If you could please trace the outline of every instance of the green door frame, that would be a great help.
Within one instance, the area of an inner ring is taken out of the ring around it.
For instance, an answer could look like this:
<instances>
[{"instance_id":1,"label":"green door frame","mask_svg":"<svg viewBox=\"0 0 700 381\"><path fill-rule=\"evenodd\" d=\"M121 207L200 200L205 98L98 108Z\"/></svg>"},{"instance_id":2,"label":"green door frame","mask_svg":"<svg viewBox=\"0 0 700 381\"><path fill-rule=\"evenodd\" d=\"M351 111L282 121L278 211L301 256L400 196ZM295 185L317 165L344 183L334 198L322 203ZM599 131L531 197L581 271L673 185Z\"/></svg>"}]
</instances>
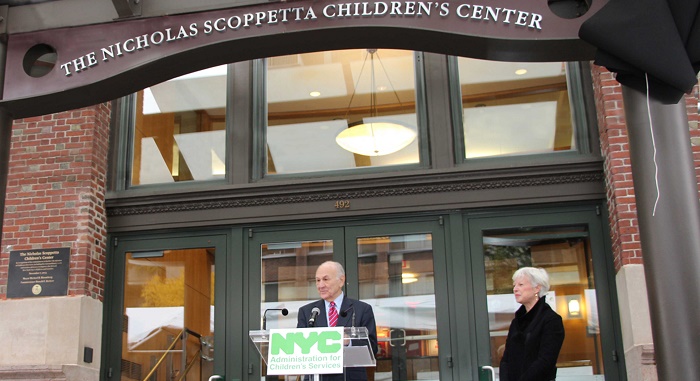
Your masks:
<instances>
[{"instance_id":1,"label":"green door frame","mask_svg":"<svg viewBox=\"0 0 700 381\"><path fill-rule=\"evenodd\" d=\"M109 301L104 310L103 325L103 339L101 368L103 371L100 377L104 380L110 380L118 379L120 375L123 318L122 317L126 253L133 252L203 248L215 248L215 299L218 306L225 307L228 295L226 285L227 260L230 241L229 236L226 232L187 232L178 234L129 236L109 237L112 245L106 277L105 294ZM227 334L226 313L225 308L215 308L214 318L215 334L214 374L224 375L226 370L226 344Z\"/></svg>"},{"instance_id":2,"label":"green door frame","mask_svg":"<svg viewBox=\"0 0 700 381\"><path fill-rule=\"evenodd\" d=\"M356 241L358 237L420 233L431 233L433 240L433 262L435 274L448 274L446 232L444 226L445 217L433 215L410 218L375 219L371 221L361 221L357 220L303 225L282 225L251 228L247 230L249 239L245 241L244 253L247 253L244 268L249 269L248 274L244 275L244 283L250 285L260 285L260 248L261 243L315 240L332 239L336 242L344 242L344 245L334 245L333 259L344 265L347 279L358 279L358 268L356 259L358 255ZM440 368L441 380L454 380L452 373L453 360L452 355L452 334L450 328L451 314L448 302L449 276L443 277L435 276L436 309L439 305L445 310L437 315L438 333L438 341L440 345ZM259 329L261 292L259 287L248 289L246 304L248 312L244 326L251 330ZM244 362L249 373L245 376L256 380L260 379L260 359L254 346L249 341L244 351ZM346 282L345 289L346 295L357 298L359 294L358 282Z\"/></svg>"},{"instance_id":3,"label":"green door frame","mask_svg":"<svg viewBox=\"0 0 700 381\"><path fill-rule=\"evenodd\" d=\"M249 271L244 271L243 282L247 286L244 292L244 301L242 305L246 307L242 327L246 331L245 343L241 348L243 359L247 373L241 375L241 379L261 380L260 370L262 361L255 346L248 338L248 330L259 330L261 318L260 313L261 289L261 271L260 248L263 243L279 243L295 241L328 240L334 240L333 260L343 263L344 257L344 248L341 244L336 247L335 242L343 242L344 238L342 227L328 227L324 225L294 226L295 225L252 228L246 229L248 236L244 241L244 260L242 266Z\"/></svg>"},{"instance_id":4,"label":"green door frame","mask_svg":"<svg viewBox=\"0 0 700 381\"><path fill-rule=\"evenodd\" d=\"M216 247L216 296L215 326L217 349L215 353L215 372L229 380L259 379L260 359L248 336L249 330L260 328L260 243L328 239L340 243L335 246L333 259L345 265L348 279L358 279L357 261L347 261L349 257L357 258L357 237L431 232L433 236L436 306L440 311L437 317L441 379L480 380L479 366L490 364L490 346L488 338L488 314L486 309L485 278L483 271L484 261L481 234L482 230L513 227L575 224L588 226L596 280L601 336L607 338L602 344L606 380L625 380L626 376L619 325L613 261L609 251L610 244L607 230L605 209L602 204L586 204L531 208L508 208L484 211L453 211L446 214L420 215L370 220L358 219L231 228L212 232L186 231L169 234L128 235L109 238L113 244L109 260L105 295L109 303L105 307L102 368L105 381L111 368L113 380L120 364L121 328L125 253L135 251ZM346 295L357 297L360 291L357 282L345 284Z\"/></svg>"},{"instance_id":5,"label":"green door frame","mask_svg":"<svg viewBox=\"0 0 700 381\"><path fill-rule=\"evenodd\" d=\"M432 238L433 266L435 294L435 301L436 315L439 348L439 359L440 379L448 381L456 379L452 373L453 362L450 323L451 310L448 297L448 277L439 275L448 273L446 243L447 239L443 216L430 216L406 220L395 220L391 222L381 221L360 226L349 226L345 229L346 239L346 257L358 259L358 251L357 238L387 235L423 234L430 233ZM358 260L347 261L346 272L351 279L359 279ZM348 285L348 295L357 298L359 294L359 284L355 282Z\"/></svg>"},{"instance_id":6,"label":"green door frame","mask_svg":"<svg viewBox=\"0 0 700 381\"><path fill-rule=\"evenodd\" d=\"M606 380L625 380L626 376L621 339L619 333L619 315L615 287L615 275L612 258L606 247L609 247L606 226L603 222L608 218L602 213L600 205L581 205L556 208L545 208L521 210L511 210L480 214L464 214L463 221L465 227L464 244L469 248L470 258L465 264L473 276L470 293L475 298L468 308L461 311L475 317L475 341L473 353L477 356L475 366L470 370L477 380L482 366L491 364L486 289L485 273L476 269L484 269L484 259L482 234L484 230L544 226L571 225L588 226L592 258L595 265L593 270L596 281L596 295L598 304L601 345Z\"/></svg>"}]
</instances>

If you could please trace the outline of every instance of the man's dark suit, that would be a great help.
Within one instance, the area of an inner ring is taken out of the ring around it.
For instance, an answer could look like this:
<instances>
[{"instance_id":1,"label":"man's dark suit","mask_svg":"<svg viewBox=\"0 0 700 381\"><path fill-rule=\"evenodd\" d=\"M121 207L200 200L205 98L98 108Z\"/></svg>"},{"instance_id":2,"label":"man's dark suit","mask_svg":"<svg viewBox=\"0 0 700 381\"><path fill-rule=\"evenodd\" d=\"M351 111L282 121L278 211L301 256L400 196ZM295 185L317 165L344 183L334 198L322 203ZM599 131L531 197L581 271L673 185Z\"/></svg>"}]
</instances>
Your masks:
<instances>
[{"instance_id":1,"label":"man's dark suit","mask_svg":"<svg viewBox=\"0 0 700 381\"><path fill-rule=\"evenodd\" d=\"M353 310L354 312L354 327L367 327L369 339L374 354L378 352L375 318L371 307L369 304L356 300L344 296L341 308L338 311L339 316L337 326L349 327L353 326ZM315 307L319 308L320 312L316 320L315 327L328 327L327 316L324 300L318 300L301 307L298 312L298 321L297 328L306 328L313 308ZM367 373L365 368L345 368L346 380L367 380ZM323 375L322 381L339 381L343 380L343 374L335 375ZM346 316L342 316L342 312L347 312Z\"/></svg>"}]
</instances>

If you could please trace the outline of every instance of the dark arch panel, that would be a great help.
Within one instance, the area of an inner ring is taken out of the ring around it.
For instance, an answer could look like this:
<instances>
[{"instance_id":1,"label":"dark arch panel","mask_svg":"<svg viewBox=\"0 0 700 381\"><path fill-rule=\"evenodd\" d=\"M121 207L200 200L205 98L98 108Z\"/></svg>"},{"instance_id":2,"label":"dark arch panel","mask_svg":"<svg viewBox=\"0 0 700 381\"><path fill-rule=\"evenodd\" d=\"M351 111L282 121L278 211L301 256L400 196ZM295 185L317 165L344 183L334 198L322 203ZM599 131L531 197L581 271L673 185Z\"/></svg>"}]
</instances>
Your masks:
<instances>
[{"instance_id":1,"label":"dark arch panel","mask_svg":"<svg viewBox=\"0 0 700 381\"><path fill-rule=\"evenodd\" d=\"M454 2L424 3L424 8L409 15L405 7L393 10L404 14L371 15L368 9L382 10L381 1L370 2L369 9L355 8L356 15L339 18L338 1L311 0L288 3L277 3L182 15L124 21L105 24L21 34L9 36L4 95L0 104L16 118L45 114L89 105L114 99L183 74L217 65L272 56L328 50L359 48L395 48L502 61L568 61L593 59L595 49L578 38L578 29L586 17L567 19L554 15L545 2L524 3L517 10L511 0L493 0L482 6ZM52 70L39 78L26 74L24 61L28 51L38 45L47 45L55 49L57 60ZM280 21L283 14L286 22Z\"/></svg>"}]
</instances>

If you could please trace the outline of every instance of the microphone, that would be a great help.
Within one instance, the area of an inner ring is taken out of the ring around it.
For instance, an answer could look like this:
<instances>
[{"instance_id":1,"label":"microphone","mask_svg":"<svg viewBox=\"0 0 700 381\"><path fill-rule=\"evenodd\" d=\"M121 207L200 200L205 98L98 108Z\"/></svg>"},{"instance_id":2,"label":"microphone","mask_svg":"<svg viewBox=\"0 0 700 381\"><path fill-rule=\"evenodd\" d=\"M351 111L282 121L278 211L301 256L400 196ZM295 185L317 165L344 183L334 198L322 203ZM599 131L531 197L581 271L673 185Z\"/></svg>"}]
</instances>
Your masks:
<instances>
[{"instance_id":1,"label":"microphone","mask_svg":"<svg viewBox=\"0 0 700 381\"><path fill-rule=\"evenodd\" d=\"M350 310L352 310L351 325L352 330L351 331L352 336L355 337L356 334L355 329L355 312L354 307L352 304L350 307L342 311L341 310L340 316L342 317L346 317Z\"/></svg>"},{"instance_id":2,"label":"microphone","mask_svg":"<svg viewBox=\"0 0 700 381\"><path fill-rule=\"evenodd\" d=\"M308 322L308 326L311 327L315 327L316 319L319 314L320 314L320 310L318 307L314 307L311 312L311 316Z\"/></svg>"},{"instance_id":3,"label":"microphone","mask_svg":"<svg viewBox=\"0 0 700 381\"><path fill-rule=\"evenodd\" d=\"M268 311L281 311L281 313L283 316L287 316L288 314L288 309L286 308L279 309L275 308L270 308L272 309L267 309L264 311L263 318L262 330L266 330L266 318Z\"/></svg>"}]
</instances>

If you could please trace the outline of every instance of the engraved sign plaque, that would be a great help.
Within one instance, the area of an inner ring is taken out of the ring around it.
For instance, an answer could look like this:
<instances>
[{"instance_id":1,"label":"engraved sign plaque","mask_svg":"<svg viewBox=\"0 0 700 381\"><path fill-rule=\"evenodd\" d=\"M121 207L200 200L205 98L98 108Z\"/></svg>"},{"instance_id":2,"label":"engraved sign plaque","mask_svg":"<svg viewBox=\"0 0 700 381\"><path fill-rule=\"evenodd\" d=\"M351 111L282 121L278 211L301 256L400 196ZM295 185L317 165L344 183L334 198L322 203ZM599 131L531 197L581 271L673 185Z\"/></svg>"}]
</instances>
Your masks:
<instances>
[{"instance_id":1,"label":"engraved sign plaque","mask_svg":"<svg viewBox=\"0 0 700 381\"><path fill-rule=\"evenodd\" d=\"M11 251L8 276L7 293L7 298L20 298L54 296L63 296L67 295L68 281L70 248L50 248L48 249L36 249L16 251Z\"/></svg>"}]
</instances>

